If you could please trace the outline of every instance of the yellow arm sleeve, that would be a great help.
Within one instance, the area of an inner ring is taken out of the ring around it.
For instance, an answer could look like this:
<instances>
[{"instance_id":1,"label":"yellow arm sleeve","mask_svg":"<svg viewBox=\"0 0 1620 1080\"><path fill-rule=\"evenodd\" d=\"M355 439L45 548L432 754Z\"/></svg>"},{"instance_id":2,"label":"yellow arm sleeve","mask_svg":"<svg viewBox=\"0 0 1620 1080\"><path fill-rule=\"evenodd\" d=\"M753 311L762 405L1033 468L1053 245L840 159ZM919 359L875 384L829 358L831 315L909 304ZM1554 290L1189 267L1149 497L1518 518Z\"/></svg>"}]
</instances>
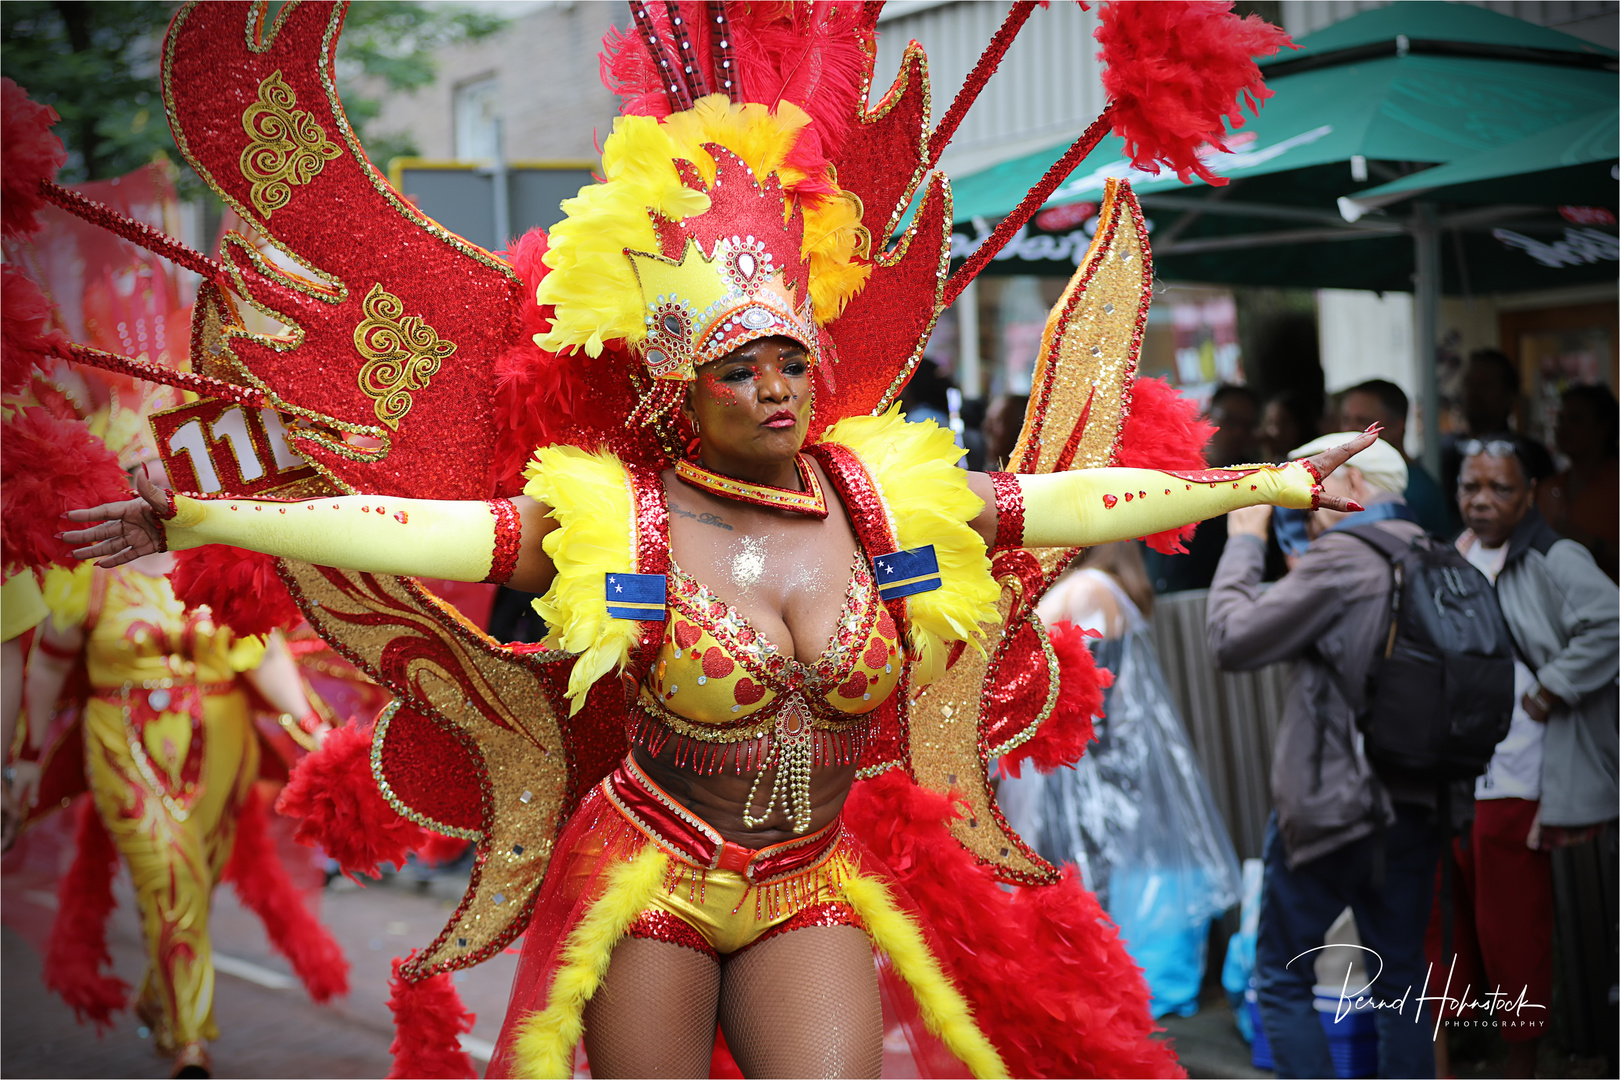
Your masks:
<instances>
[{"instance_id":1,"label":"yellow arm sleeve","mask_svg":"<svg viewBox=\"0 0 1620 1080\"><path fill-rule=\"evenodd\" d=\"M1301 462L1292 462L1284 466L1243 466L1199 472L1174 473L1143 469L1103 468L1044 474L1016 474L1024 513L1022 547L1087 547L1149 535L1261 503L1304 509L1312 508L1315 477Z\"/></svg>"},{"instance_id":2,"label":"yellow arm sleeve","mask_svg":"<svg viewBox=\"0 0 1620 1080\"><path fill-rule=\"evenodd\" d=\"M511 575L521 535L521 523L509 500L477 501L419 500L359 495L284 503L234 499L201 500L175 494L174 516L164 522L169 550L184 550L208 544L224 544L310 563L372 573L440 578L462 581L503 581Z\"/></svg>"}]
</instances>

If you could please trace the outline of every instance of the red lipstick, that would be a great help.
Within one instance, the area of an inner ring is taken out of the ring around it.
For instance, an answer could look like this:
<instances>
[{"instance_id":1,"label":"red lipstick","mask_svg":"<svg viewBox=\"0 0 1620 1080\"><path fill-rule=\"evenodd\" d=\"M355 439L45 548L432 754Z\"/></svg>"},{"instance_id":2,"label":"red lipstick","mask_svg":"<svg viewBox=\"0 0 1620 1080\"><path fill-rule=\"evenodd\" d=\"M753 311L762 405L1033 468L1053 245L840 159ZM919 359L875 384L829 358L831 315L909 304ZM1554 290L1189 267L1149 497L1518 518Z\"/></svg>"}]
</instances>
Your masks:
<instances>
[{"instance_id":1,"label":"red lipstick","mask_svg":"<svg viewBox=\"0 0 1620 1080\"><path fill-rule=\"evenodd\" d=\"M777 429L788 428L796 426L797 418L791 411L784 409L776 412L762 422L762 426Z\"/></svg>"}]
</instances>

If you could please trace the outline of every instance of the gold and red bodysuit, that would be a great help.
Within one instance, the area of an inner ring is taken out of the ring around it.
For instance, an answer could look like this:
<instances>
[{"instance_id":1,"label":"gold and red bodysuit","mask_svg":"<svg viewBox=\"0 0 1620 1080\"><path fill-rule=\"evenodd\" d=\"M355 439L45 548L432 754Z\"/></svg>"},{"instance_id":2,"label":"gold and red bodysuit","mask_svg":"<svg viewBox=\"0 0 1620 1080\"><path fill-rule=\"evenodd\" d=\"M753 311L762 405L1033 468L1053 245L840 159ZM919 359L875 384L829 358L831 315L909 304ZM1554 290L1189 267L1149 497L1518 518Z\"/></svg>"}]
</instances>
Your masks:
<instances>
[{"instance_id":1,"label":"gold and red bodysuit","mask_svg":"<svg viewBox=\"0 0 1620 1080\"><path fill-rule=\"evenodd\" d=\"M239 673L256 667L264 649L257 639L238 640L203 611L187 613L165 578L124 568L96 570L87 563L74 573L53 571L46 589L58 627L84 627L83 656L91 690L83 718L86 777L99 816L131 874L149 961L136 1008L162 1051L172 1052L192 1042L219 1037L212 1015L214 972L209 935L210 899L233 848L237 813L257 776L260 752Z\"/></svg>"}]
</instances>

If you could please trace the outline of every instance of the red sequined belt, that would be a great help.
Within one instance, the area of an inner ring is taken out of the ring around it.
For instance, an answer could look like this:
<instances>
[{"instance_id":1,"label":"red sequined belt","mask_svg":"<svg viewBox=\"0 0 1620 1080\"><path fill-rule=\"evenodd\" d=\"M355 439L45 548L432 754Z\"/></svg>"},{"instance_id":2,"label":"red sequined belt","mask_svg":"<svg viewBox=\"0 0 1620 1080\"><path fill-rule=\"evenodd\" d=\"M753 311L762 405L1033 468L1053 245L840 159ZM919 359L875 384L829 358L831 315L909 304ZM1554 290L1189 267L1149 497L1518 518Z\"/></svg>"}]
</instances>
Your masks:
<instances>
[{"instance_id":1,"label":"red sequined belt","mask_svg":"<svg viewBox=\"0 0 1620 1080\"><path fill-rule=\"evenodd\" d=\"M826 858L842 838L841 816L820 830L797 839L753 850L725 839L712 826L667 794L629 756L600 783L605 798L620 814L669 856L701 870L725 869L739 873L751 884L763 884L807 870Z\"/></svg>"}]
</instances>

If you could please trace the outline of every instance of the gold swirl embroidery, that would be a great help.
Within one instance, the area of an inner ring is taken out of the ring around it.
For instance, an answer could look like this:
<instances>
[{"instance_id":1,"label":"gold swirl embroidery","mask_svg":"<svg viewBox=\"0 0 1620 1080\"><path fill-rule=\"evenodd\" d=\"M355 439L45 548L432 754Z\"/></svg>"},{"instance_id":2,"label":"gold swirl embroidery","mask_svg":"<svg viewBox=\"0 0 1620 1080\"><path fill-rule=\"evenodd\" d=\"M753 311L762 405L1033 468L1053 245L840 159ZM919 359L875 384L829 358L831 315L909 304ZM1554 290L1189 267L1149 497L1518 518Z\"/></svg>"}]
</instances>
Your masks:
<instances>
[{"instance_id":1,"label":"gold swirl embroidery","mask_svg":"<svg viewBox=\"0 0 1620 1080\"><path fill-rule=\"evenodd\" d=\"M397 431L400 421L412 407L412 392L426 388L431 377L439 371L442 360L456 352L456 344L441 339L433 328L425 324L419 316L405 315L403 302L376 283L363 302L366 317L354 331L354 344L366 360L358 375L359 388L374 400L377 418Z\"/></svg>"},{"instance_id":2,"label":"gold swirl embroidery","mask_svg":"<svg viewBox=\"0 0 1620 1080\"><path fill-rule=\"evenodd\" d=\"M342 150L327 138L310 111L296 109L296 96L277 70L260 83L258 98L243 114L242 124L250 139L239 160L240 170L251 183L250 200L267 221L274 211L288 205L293 187L307 184L321 172L326 162L341 156Z\"/></svg>"}]
</instances>

